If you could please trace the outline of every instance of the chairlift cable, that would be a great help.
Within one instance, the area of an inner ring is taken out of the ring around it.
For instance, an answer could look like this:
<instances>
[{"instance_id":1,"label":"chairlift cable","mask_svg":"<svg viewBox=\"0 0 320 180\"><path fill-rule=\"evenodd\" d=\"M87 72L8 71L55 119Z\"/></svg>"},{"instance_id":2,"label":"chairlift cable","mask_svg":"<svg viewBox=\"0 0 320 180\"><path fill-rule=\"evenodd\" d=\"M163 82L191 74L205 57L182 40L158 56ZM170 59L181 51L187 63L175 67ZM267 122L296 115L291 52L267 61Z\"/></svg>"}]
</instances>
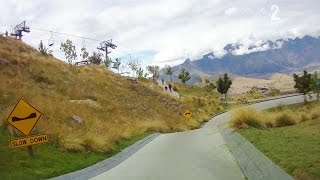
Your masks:
<instances>
[{"instance_id":1,"label":"chairlift cable","mask_svg":"<svg viewBox=\"0 0 320 180\"><path fill-rule=\"evenodd\" d=\"M87 37L75 35L61 32L49 30L40 28L32 27L33 29L41 31L45 31L53 33L67 36L71 36L73 37L85 39L93 41L99 41L99 42L102 40L99 40Z\"/></svg>"}]
</instances>

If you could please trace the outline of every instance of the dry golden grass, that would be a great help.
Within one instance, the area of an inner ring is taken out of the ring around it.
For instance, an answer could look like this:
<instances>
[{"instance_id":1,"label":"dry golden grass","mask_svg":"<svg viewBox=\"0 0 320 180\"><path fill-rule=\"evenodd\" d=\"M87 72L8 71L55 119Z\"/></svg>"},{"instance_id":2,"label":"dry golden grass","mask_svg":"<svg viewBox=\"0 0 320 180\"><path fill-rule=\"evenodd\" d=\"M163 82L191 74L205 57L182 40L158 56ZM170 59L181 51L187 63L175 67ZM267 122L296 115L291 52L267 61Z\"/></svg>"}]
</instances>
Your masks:
<instances>
[{"instance_id":1,"label":"dry golden grass","mask_svg":"<svg viewBox=\"0 0 320 180\"><path fill-rule=\"evenodd\" d=\"M314 103L311 103L307 105L303 105L298 107L293 108L289 108L284 106L278 107L271 111L262 111L256 110L249 108L241 108L234 111L231 116L230 122L230 126L237 129L253 127L256 128L263 128L280 127L294 125L298 123L303 122L310 120L320 118L320 105L319 101Z\"/></svg>"},{"instance_id":2,"label":"dry golden grass","mask_svg":"<svg viewBox=\"0 0 320 180\"><path fill-rule=\"evenodd\" d=\"M43 116L32 133L48 133L52 142L64 151L107 151L112 149L114 143L147 132L155 131L162 132L171 132L197 128L202 122L208 118L207 112L212 110L208 108L199 108L207 103L204 99L197 99L188 103L169 97L158 88L150 89L151 81L138 81L138 84L133 84L125 78L107 70L102 66L93 65L78 67L71 66L50 56L43 56L34 49L27 45L11 38L0 38L0 63L8 60L9 64L0 64L0 122L1 126L7 126L6 120L10 112L19 99L24 98L41 111ZM100 107L92 107L88 105L72 103L68 100L84 100L91 99L99 103ZM84 124L77 124L70 119L73 114L79 116L84 120ZM189 119L181 116L186 109L192 109L193 117Z\"/></svg>"},{"instance_id":3,"label":"dry golden grass","mask_svg":"<svg viewBox=\"0 0 320 180\"><path fill-rule=\"evenodd\" d=\"M232 127L235 127L241 129L241 128L245 128L252 127L259 128L263 127L263 124L261 120L261 116L260 112L251 108L241 108L232 112L231 117L230 123Z\"/></svg>"},{"instance_id":4,"label":"dry golden grass","mask_svg":"<svg viewBox=\"0 0 320 180\"><path fill-rule=\"evenodd\" d=\"M295 117L294 117L290 114L286 112L282 112L280 113L275 117L274 122L274 126L276 127L280 127L294 125L296 124L298 120L295 120Z\"/></svg>"}]
</instances>

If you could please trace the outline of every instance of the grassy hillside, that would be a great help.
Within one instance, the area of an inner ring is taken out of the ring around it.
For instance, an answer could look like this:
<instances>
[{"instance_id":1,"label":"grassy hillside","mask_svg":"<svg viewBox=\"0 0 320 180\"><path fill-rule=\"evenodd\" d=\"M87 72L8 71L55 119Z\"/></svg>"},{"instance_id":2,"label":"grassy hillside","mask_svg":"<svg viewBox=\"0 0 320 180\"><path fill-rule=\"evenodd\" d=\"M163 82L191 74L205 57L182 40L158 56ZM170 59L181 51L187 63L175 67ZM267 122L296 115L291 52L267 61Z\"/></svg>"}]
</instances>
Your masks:
<instances>
[{"instance_id":1,"label":"grassy hillside","mask_svg":"<svg viewBox=\"0 0 320 180\"><path fill-rule=\"evenodd\" d=\"M144 80L134 84L127 79L107 70L102 66L93 65L78 67L71 66L52 57L42 55L29 46L19 41L9 38L0 38L0 123L5 129L7 126L6 119L13 108L20 98L24 98L41 111L43 115L32 134L45 133L49 134L51 143L64 151L95 151L99 152L110 151L115 143L144 133L154 131L165 132L182 131L199 127L202 121L208 119L209 115L196 104L194 104L195 100L185 102L169 97L159 89L150 86L151 82ZM88 98L97 102L98 106L72 103L68 100L84 100ZM72 114L79 116L85 120L83 124L74 123L71 119ZM190 119L186 119L181 114L187 109L191 109L194 116ZM207 112L212 111L207 108Z\"/></svg>"}]
</instances>

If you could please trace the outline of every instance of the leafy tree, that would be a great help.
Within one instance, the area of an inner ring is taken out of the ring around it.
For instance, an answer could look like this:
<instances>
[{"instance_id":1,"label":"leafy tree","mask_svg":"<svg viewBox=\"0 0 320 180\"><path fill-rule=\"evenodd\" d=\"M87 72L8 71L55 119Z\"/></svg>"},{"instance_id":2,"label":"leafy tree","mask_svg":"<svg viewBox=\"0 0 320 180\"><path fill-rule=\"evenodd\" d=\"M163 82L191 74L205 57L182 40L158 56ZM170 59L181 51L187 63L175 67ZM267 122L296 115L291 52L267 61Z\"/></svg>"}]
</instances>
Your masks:
<instances>
[{"instance_id":1,"label":"leafy tree","mask_svg":"<svg viewBox=\"0 0 320 180\"><path fill-rule=\"evenodd\" d=\"M312 76L312 91L316 94L317 100L318 101L319 101L320 95L320 79L318 79L318 76L316 71Z\"/></svg>"},{"instance_id":2,"label":"leafy tree","mask_svg":"<svg viewBox=\"0 0 320 180\"><path fill-rule=\"evenodd\" d=\"M182 81L181 82L186 85L186 83L191 77L190 78L190 73L189 72L184 69L186 68L182 68L182 69L179 75L178 74L178 78Z\"/></svg>"},{"instance_id":3,"label":"leafy tree","mask_svg":"<svg viewBox=\"0 0 320 180\"><path fill-rule=\"evenodd\" d=\"M218 81L216 83L217 89L220 94L224 94L225 98L225 102L227 103L227 93L230 88L232 84L232 82L229 78L227 73L226 72L223 76L223 78L219 77Z\"/></svg>"},{"instance_id":4,"label":"leafy tree","mask_svg":"<svg viewBox=\"0 0 320 180\"><path fill-rule=\"evenodd\" d=\"M293 74L295 83L294 88L298 90L299 93L303 93L304 97L305 104L307 102L306 95L308 93L312 90L312 78L311 74L309 74L305 69L301 77L296 74Z\"/></svg>"},{"instance_id":5,"label":"leafy tree","mask_svg":"<svg viewBox=\"0 0 320 180\"><path fill-rule=\"evenodd\" d=\"M77 57L77 55L75 47L72 42L72 41L68 39L66 42L62 43L61 42L61 46L60 48L64 53L69 64L72 64L72 60L73 62Z\"/></svg>"},{"instance_id":6,"label":"leafy tree","mask_svg":"<svg viewBox=\"0 0 320 180\"><path fill-rule=\"evenodd\" d=\"M52 51L47 48L42 42L42 40L41 40L38 46L38 48L39 52L43 55L52 55Z\"/></svg>"},{"instance_id":7,"label":"leafy tree","mask_svg":"<svg viewBox=\"0 0 320 180\"><path fill-rule=\"evenodd\" d=\"M209 79L205 79L205 83L208 84L210 83L210 80Z\"/></svg>"},{"instance_id":8,"label":"leafy tree","mask_svg":"<svg viewBox=\"0 0 320 180\"><path fill-rule=\"evenodd\" d=\"M172 76L174 71L173 70L170 65L167 65L165 69L165 74L170 76L170 79L172 83Z\"/></svg>"},{"instance_id":9,"label":"leafy tree","mask_svg":"<svg viewBox=\"0 0 320 180\"><path fill-rule=\"evenodd\" d=\"M102 61L103 54L98 52L93 52L91 56L88 57L88 60L90 63L100 65Z\"/></svg>"},{"instance_id":10,"label":"leafy tree","mask_svg":"<svg viewBox=\"0 0 320 180\"><path fill-rule=\"evenodd\" d=\"M160 67L156 65L149 65L148 67L147 65L147 70L148 70L151 75L152 73L153 82L156 83L156 79L158 79L160 75L159 70L160 72Z\"/></svg>"},{"instance_id":11,"label":"leafy tree","mask_svg":"<svg viewBox=\"0 0 320 180\"><path fill-rule=\"evenodd\" d=\"M143 78L144 76L144 70L140 67L136 72L138 78Z\"/></svg>"},{"instance_id":12,"label":"leafy tree","mask_svg":"<svg viewBox=\"0 0 320 180\"><path fill-rule=\"evenodd\" d=\"M132 74L134 78L135 76L135 74L134 74L140 67L140 61L137 59L132 59L131 56L128 63L128 67L132 70Z\"/></svg>"},{"instance_id":13,"label":"leafy tree","mask_svg":"<svg viewBox=\"0 0 320 180\"><path fill-rule=\"evenodd\" d=\"M112 68L117 70L117 71L119 75L119 72L121 64L121 59L120 58L116 58L114 62L113 63L113 67Z\"/></svg>"},{"instance_id":14,"label":"leafy tree","mask_svg":"<svg viewBox=\"0 0 320 180\"><path fill-rule=\"evenodd\" d=\"M88 60L89 56L89 54L86 49L87 48L83 47L81 48L81 52L80 56L81 56L83 61L84 61Z\"/></svg>"}]
</instances>

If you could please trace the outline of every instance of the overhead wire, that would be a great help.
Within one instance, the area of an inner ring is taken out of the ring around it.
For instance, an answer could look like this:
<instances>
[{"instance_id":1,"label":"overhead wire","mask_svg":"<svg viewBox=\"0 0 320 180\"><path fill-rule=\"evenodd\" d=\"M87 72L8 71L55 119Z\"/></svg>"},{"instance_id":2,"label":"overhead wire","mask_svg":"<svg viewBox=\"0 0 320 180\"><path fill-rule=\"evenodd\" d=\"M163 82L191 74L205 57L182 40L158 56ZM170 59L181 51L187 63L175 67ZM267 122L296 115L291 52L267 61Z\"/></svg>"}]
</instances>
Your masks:
<instances>
[{"instance_id":1,"label":"overhead wire","mask_svg":"<svg viewBox=\"0 0 320 180\"><path fill-rule=\"evenodd\" d=\"M37 27L31 26L30 29L35 30L49 32L51 35L52 38L53 35L52 34L56 34L60 35L73 37L82 39L83 43L84 41L85 40L89 40L99 42L101 42L101 40L92 38L90 37L83 36L71 34L69 33L67 33L56 31L51 30ZM0 26L9 27L11 26L9 25L0 25ZM14 27L10 28L13 29L13 28Z\"/></svg>"},{"instance_id":2,"label":"overhead wire","mask_svg":"<svg viewBox=\"0 0 320 180\"><path fill-rule=\"evenodd\" d=\"M68 36L74 37L78 38L85 39L93 41L101 42L101 40L91 38L83 36L75 35L67 33L60 32L56 31L49 30L35 27L30 27L33 29L41 31L44 31L57 34Z\"/></svg>"},{"instance_id":3,"label":"overhead wire","mask_svg":"<svg viewBox=\"0 0 320 180\"><path fill-rule=\"evenodd\" d=\"M51 35L52 38L52 34L56 34L60 35L73 37L77 38L82 39L82 47L89 47L85 45L85 43L86 45L85 40L89 40L97 42L101 42L101 40L96 39L84 36L76 35L68 33L61 32L57 31L49 30L50 29L45 29L37 27L31 26L31 29L41 31L49 32Z\"/></svg>"},{"instance_id":4,"label":"overhead wire","mask_svg":"<svg viewBox=\"0 0 320 180\"><path fill-rule=\"evenodd\" d=\"M91 45L87 46L89 45L84 41L87 40L98 42L101 42L101 40L92 38L90 37L83 36L71 34L72 33L67 33L63 32L55 31L48 29L41 28L33 26L30 26L31 31L32 30L35 30L47 32L51 34L51 37L50 35L51 39L53 35L52 34L56 34L60 35L73 37L77 38L82 39L82 46L89 47L95 47ZM121 57L125 57L129 58L130 55L128 54L131 54L126 51L126 53L124 53L128 55L124 55ZM0 25L0 26L11 27L12 30L13 28L13 26L7 25ZM28 35L28 36L25 37L29 37L33 39L37 39L37 38L33 36L33 37ZM61 39L56 36L55 37L54 39ZM40 37L38 37L39 39L43 39Z\"/></svg>"},{"instance_id":5,"label":"overhead wire","mask_svg":"<svg viewBox=\"0 0 320 180\"><path fill-rule=\"evenodd\" d=\"M37 27L31 26L30 29L35 30L49 32L51 35L49 39L53 40L53 34L58 34L60 35L73 37L82 39L82 47L85 43L85 40L89 40L99 42L101 42L101 40L88 37L84 36L76 35L68 33L67 33L56 31L51 30ZM0 27L8 27L11 29L9 30L7 31L12 31L13 27L12 25L6 25L0 24ZM32 38L35 39L35 37ZM55 39L57 38L56 36Z\"/></svg>"}]
</instances>

